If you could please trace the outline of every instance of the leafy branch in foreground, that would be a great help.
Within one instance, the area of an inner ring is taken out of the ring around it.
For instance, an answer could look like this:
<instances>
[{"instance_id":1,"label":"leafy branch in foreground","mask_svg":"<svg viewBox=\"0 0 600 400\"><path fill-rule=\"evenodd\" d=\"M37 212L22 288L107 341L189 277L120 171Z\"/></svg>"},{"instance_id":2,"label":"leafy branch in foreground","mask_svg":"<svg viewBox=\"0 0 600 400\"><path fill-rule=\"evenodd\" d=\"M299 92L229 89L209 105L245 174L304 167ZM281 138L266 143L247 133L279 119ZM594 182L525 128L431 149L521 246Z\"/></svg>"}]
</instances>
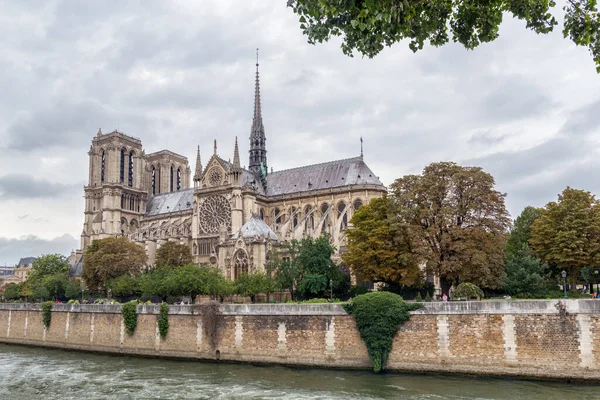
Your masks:
<instances>
[{"instance_id":1,"label":"leafy branch in foreground","mask_svg":"<svg viewBox=\"0 0 600 400\"><path fill-rule=\"evenodd\" d=\"M342 36L342 53L352 56L354 51L371 58L388 46L406 39L410 39L409 46L413 53L423 48L426 42L434 46L442 46L451 40L460 43L467 49L473 49L481 44L493 41L499 37L499 29L505 13L526 22L526 28L540 34L549 34L559 23L550 11L555 8L556 2L552 0L493 0L489 1L429 0L288 0L287 5L299 16L300 28L311 44L326 42L333 36ZM596 69L600 74L600 18L596 0L567 0L563 8L564 14L563 35L578 45L588 48L596 64Z\"/></svg>"}]
</instances>

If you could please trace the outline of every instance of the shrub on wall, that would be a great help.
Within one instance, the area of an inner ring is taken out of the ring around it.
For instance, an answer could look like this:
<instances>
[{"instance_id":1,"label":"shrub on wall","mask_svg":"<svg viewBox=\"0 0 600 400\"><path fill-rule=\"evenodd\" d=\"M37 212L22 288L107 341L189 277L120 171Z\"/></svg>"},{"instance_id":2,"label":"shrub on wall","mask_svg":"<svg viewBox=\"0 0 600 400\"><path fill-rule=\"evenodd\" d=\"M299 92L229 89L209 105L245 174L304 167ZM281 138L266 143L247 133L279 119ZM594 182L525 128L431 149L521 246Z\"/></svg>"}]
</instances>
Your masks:
<instances>
[{"instance_id":1,"label":"shrub on wall","mask_svg":"<svg viewBox=\"0 0 600 400\"><path fill-rule=\"evenodd\" d=\"M45 327L45 328L49 328L51 321L51 311L54 303L52 301L48 301L41 304L42 315L43 323Z\"/></svg>"},{"instance_id":2,"label":"shrub on wall","mask_svg":"<svg viewBox=\"0 0 600 400\"><path fill-rule=\"evenodd\" d=\"M169 309L167 304L163 302L160 306L160 311L158 319L158 327L161 338L164 340L167 336L169 327L168 316Z\"/></svg>"},{"instance_id":3,"label":"shrub on wall","mask_svg":"<svg viewBox=\"0 0 600 400\"><path fill-rule=\"evenodd\" d=\"M456 299L460 298L461 299L468 299L475 298L479 300L484 297L483 291L478 287L471 283L466 282L459 284L456 288L453 293L453 297Z\"/></svg>"},{"instance_id":4,"label":"shrub on wall","mask_svg":"<svg viewBox=\"0 0 600 400\"><path fill-rule=\"evenodd\" d=\"M131 335L133 334L136 328L137 324L137 300L133 300L122 305L122 314L125 327L128 334Z\"/></svg>"},{"instance_id":5,"label":"shrub on wall","mask_svg":"<svg viewBox=\"0 0 600 400\"><path fill-rule=\"evenodd\" d=\"M373 362L373 368L376 373L385 369L389 354L392 349L393 339L402 324L410 318L409 311L422 307L418 304L409 304L404 302L401 296L390 292L372 292L355 297L352 302L342 305L347 312L354 317L356 326L367 348L369 356Z\"/></svg>"}]
</instances>

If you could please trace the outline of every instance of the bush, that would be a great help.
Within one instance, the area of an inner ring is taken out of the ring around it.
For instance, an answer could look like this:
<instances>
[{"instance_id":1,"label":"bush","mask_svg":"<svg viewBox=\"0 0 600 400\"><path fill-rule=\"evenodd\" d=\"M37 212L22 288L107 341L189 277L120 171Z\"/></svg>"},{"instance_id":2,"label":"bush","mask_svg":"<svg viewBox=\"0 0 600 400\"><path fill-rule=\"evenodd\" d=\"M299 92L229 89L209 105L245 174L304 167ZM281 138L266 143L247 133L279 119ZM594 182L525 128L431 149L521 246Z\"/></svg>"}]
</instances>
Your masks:
<instances>
[{"instance_id":1,"label":"bush","mask_svg":"<svg viewBox=\"0 0 600 400\"><path fill-rule=\"evenodd\" d=\"M54 303L52 301L48 301L41 304L42 316L44 326L46 329L49 328L51 321L51 311Z\"/></svg>"},{"instance_id":2,"label":"bush","mask_svg":"<svg viewBox=\"0 0 600 400\"><path fill-rule=\"evenodd\" d=\"M350 303L343 305L346 312L354 317L356 326L367 347L368 353L373 362L373 368L376 373L385 369L389 354L392 348L393 338L403 323L410 318L409 311L422 307L417 304L409 304L404 302L401 296L388 292L373 292L358 296Z\"/></svg>"},{"instance_id":3,"label":"bush","mask_svg":"<svg viewBox=\"0 0 600 400\"><path fill-rule=\"evenodd\" d=\"M158 320L158 326L160 335L163 340L165 339L168 333L169 325L168 319L168 315L169 309L167 304L163 302L163 303L160 304L160 312Z\"/></svg>"},{"instance_id":4,"label":"bush","mask_svg":"<svg viewBox=\"0 0 600 400\"><path fill-rule=\"evenodd\" d=\"M428 291L425 298L425 302L431 302L432 300L432 298L429 292Z\"/></svg>"},{"instance_id":5,"label":"bush","mask_svg":"<svg viewBox=\"0 0 600 400\"><path fill-rule=\"evenodd\" d=\"M79 300L75 300L71 299L72 300L68 300L67 304L80 304L80 301Z\"/></svg>"},{"instance_id":6,"label":"bush","mask_svg":"<svg viewBox=\"0 0 600 400\"><path fill-rule=\"evenodd\" d=\"M126 330L129 335L133 334L136 328L137 324L137 300L133 300L122 305L122 312L123 320Z\"/></svg>"},{"instance_id":7,"label":"bush","mask_svg":"<svg viewBox=\"0 0 600 400\"><path fill-rule=\"evenodd\" d=\"M420 292L419 292L416 297L415 301L418 302L423 302L423 300L421 296Z\"/></svg>"},{"instance_id":8,"label":"bush","mask_svg":"<svg viewBox=\"0 0 600 400\"><path fill-rule=\"evenodd\" d=\"M485 296L482 290L474 284L466 282L463 282L457 286L453 293L453 297L456 299L468 299L475 298L479 300Z\"/></svg>"}]
</instances>

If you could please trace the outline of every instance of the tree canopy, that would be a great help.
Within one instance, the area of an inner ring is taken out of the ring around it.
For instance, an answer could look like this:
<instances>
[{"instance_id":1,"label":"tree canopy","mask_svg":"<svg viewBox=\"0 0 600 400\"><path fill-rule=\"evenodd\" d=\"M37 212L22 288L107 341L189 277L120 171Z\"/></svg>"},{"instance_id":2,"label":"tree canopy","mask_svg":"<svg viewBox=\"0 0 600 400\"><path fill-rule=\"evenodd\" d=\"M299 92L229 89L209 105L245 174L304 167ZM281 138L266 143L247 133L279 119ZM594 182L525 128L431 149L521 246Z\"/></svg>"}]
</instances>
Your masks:
<instances>
[{"instance_id":1,"label":"tree canopy","mask_svg":"<svg viewBox=\"0 0 600 400\"><path fill-rule=\"evenodd\" d=\"M355 51L371 59L385 48L405 39L409 40L409 48L414 52L423 48L428 41L431 46L442 46L451 40L461 44L468 49L474 49L482 43L492 42L499 37L499 29L505 14L524 21L526 28L540 34L548 34L558 25L554 10L557 2L550 0L497 0L493 1L423 0L408 1L392 0L288 0L287 4L299 16L300 28L311 44L326 42L332 37L342 37L342 53L352 56ZM597 71L600 72L600 17L596 0L567 0L563 9L564 13L563 36L567 37L577 45L587 47L596 65Z\"/></svg>"},{"instance_id":2,"label":"tree canopy","mask_svg":"<svg viewBox=\"0 0 600 400\"><path fill-rule=\"evenodd\" d=\"M492 288L501 286L504 278L504 250L509 222L509 218L504 202L505 195L495 190L493 177L478 167L463 167L451 162L432 163L425 168L421 175L408 175L398 179L391 185L393 196L393 214L397 224L403 226L410 238L411 249L427 267L428 271L439 275L442 292L447 295L451 286L464 281L471 282L481 287Z\"/></svg>"},{"instance_id":3,"label":"tree canopy","mask_svg":"<svg viewBox=\"0 0 600 400\"><path fill-rule=\"evenodd\" d=\"M180 267L184 265L192 263L192 255L189 246L173 242L168 242L159 247L156 253L156 259L155 264L157 268L173 268Z\"/></svg>"},{"instance_id":4,"label":"tree canopy","mask_svg":"<svg viewBox=\"0 0 600 400\"><path fill-rule=\"evenodd\" d=\"M347 250L342 256L343 260L351 269L358 279L365 281L369 280L387 283L391 285L406 284L410 285L416 283L420 277L419 260L417 254L412 251L410 239L404 226L399 224L393 224L393 219L390 214L392 199L385 195L381 198L373 199L368 205L364 205L354 213L352 220L353 228L347 231Z\"/></svg>"},{"instance_id":5,"label":"tree canopy","mask_svg":"<svg viewBox=\"0 0 600 400\"><path fill-rule=\"evenodd\" d=\"M515 220L506 245L507 256L515 255L525 248L530 246L529 242L532 237L531 226L536 219L540 217L542 210L528 205Z\"/></svg>"},{"instance_id":6,"label":"tree canopy","mask_svg":"<svg viewBox=\"0 0 600 400\"><path fill-rule=\"evenodd\" d=\"M103 291L106 289L108 283L117 278L124 275L130 275L135 276L140 274L147 261L147 256L145 250L141 247L130 241L125 237L110 237L93 241L86 251L84 261L82 276L90 291L95 293Z\"/></svg>"},{"instance_id":7,"label":"tree canopy","mask_svg":"<svg viewBox=\"0 0 600 400\"><path fill-rule=\"evenodd\" d=\"M548 203L542 211L540 217L531 225L532 237L530 241L534 252L551 266L561 270L566 270L570 281L575 282L580 275L582 267L595 267L600 265L600 202L589 192L568 187L558 196L558 201Z\"/></svg>"},{"instance_id":8,"label":"tree canopy","mask_svg":"<svg viewBox=\"0 0 600 400\"><path fill-rule=\"evenodd\" d=\"M56 299L64 299L78 296L80 291L79 284L74 281L69 279L68 273L69 269L69 265L65 256L58 254L49 254L38 257L32 266L32 269L24 283L20 294L23 296L31 296L35 299L45 300L49 298Z\"/></svg>"}]
</instances>

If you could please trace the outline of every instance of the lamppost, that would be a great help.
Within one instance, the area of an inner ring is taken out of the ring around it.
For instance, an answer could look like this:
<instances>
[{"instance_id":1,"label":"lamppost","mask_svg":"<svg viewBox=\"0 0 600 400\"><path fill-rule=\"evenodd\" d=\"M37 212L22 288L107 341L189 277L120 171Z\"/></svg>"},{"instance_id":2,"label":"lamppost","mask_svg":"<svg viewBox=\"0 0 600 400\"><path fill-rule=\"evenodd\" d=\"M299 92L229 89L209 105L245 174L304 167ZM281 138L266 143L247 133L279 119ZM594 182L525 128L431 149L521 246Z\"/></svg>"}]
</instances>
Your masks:
<instances>
[{"instance_id":1,"label":"lamppost","mask_svg":"<svg viewBox=\"0 0 600 400\"><path fill-rule=\"evenodd\" d=\"M563 283L564 297L566 299L568 298L566 286L566 279L567 273L564 269L561 273L563 279Z\"/></svg>"},{"instance_id":2,"label":"lamppost","mask_svg":"<svg viewBox=\"0 0 600 400\"><path fill-rule=\"evenodd\" d=\"M81 304L83 304L84 300L84 293L85 289L83 288L81 289L82 297Z\"/></svg>"},{"instance_id":3,"label":"lamppost","mask_svg":"<svg viewBox=\"0 0 600 400\"><path fill-rule=\"evenodd\" d=\"M332 304L333 300L333 282L331 278L329 282L330 286L330 301Z\"/></svg>"}]
</instances>

